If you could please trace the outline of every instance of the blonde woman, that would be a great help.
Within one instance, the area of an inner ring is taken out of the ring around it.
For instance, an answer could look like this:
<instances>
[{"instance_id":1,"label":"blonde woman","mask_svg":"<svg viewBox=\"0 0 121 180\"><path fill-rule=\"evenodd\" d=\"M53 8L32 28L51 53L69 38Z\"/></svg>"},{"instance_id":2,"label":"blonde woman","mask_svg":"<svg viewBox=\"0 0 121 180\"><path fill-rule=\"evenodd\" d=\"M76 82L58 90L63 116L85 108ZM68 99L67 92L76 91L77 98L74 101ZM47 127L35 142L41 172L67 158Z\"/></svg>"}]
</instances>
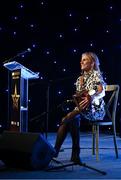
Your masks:
<instances>
[{"instance_id":1,"label":"blonde woman","mask_svg":"<svg viewBox=\"0 0 121 180\"><path fill-rule=\"evenodd\" d=\"M92 121L99 120L103 120L103 119L105 115L104 105L105 105L103 98L105 95L105 85L106 85L101 74L99 66L99 60L96 54L92 52L86 52L82 54L80 64L81 70L81 74L78 78L75 84L76 84L76 92L73 96L73 100L75 103L75 107L73 111L69 113L64 117L62 118L62 122L58 130L57 135L55 146L56 153L56 157L57 157L62 144L65 139L68 132L69 130L72 138L72 148L71 161L78 163L81 163L80 156L80 143L79 145L80 139L80 119L84 117L84 118L89 120Z\"/></svg>"}]
</instances>

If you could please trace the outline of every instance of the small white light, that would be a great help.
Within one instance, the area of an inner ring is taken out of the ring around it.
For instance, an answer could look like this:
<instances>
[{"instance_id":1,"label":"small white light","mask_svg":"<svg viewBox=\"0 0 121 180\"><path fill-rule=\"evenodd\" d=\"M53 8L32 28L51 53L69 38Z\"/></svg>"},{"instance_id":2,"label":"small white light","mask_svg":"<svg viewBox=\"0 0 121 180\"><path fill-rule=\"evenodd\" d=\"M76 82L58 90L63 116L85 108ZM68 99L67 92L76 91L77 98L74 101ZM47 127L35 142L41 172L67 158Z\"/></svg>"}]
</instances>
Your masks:
<instances>
[{"instance_id":1,"label":"small white light","mask_svg":"<svg viewBox=\"0 0 121 180\"><path fill-rule=\"evenodd\" d=\"M50 54L49 50L48 52L47 50L46 54Z\"/></svg>"},{"instance_id":2,"label":"small white light","mask_svg":"<svg viewBox=\"0 0 121 180\"><path fill-rule=\"evenodd\" d=\"M102 50L101 48L101 52L104 52L103 48Z\"/></svg>"},{"instance_id":3,"label":"small white light","mask_svg":"<svg viewBox=\"0 0 121 180\"><path fill-rule=\"evenodd\" d=\"M25 7L21 4L20 7L21 8Z\"/></svg>"},{"instance_id":4,"label":"small white light","mask_svg":"<svg viewBox=\"0 0 121 180\"><path fill-rule=\"evenodd\" d=\"M23 4L20 4L19 7L20 8L22 9L24 6Z\"/></svg>"},{"instance_id":5,"label":"small white light","mask_svg":"<svg viewBox=\"0 0 121 180\"><path fill-rule=\"evenodd\" d=\"M61 94L61 91L58 91L58 94Z\"/></svg>"},{"instance_id":6,"label":"small white light","mask_svg":"<svg viewBox=\"0 0 121 180\"><path fill-rule=\"evenodd\" d=\"M61 39L63 37L61 33L59 36Z\"/></svg>"},{"instance_id":7,"label":"small white light","mask_svg":"<svg viewBox=\"0 0 121 180\"><path fill-rule=\"evenodd\" d=\"M27 48L27 52L31 52L31 49L29 48Z\"/></svg>"},{"instance_id":8,"label":"small white light","mask_svg":"<svg viewBox=\"0 0 121 180\"><path fill-rule=\"evenodd\" d=\"M32 44L32 47L35 48L37 46L34 44Z\"/></svg>"},{"instance_id":9,"label":"small white light","mask_svg":"<svg viewBox=\"0 0 121 180\"><path fill-rule=\"evenodd\" d=\"M16 16L13 18L16 20L19 18Z\"/></svg>"},{"instance_id":10,"label":"small white light","mask_svg":"<svg viewBox=\"0 0 121 180\"><path fill-rule=\"evenodd\" d=\"M16 31L14 31L13 34L16 35Z\"/></svg>"},{"instance_id":11,"label":"small white light","mask_svg":"<svg viewBox=\"0 0 121 180\"><path fill-rule=\"evenodd\" d=\"M32 28L35 26L32 24L29 26Z\"/></svg>"},{"instance_id":12,"label":"small white light","mask_svg":"<svg viewBox=\"0 0 121 180\"><path fill-rule=\"evenodd\" d=\"M73 52L76 53L78 51L75 49L73 49Z\"/></svg>"},{"instance_id":13,"label":"small white light","mask_svg":"<svg viewBox=\"0 0 121 180\"><path fill-rule=\"evenodd\" d=\"M76 28L74 28L75 33L78 29Z\"/></svg>"},{"instance_id":14,"label":"small white light","mask_svg":"<svg viewBox=\"0 0 121 180\"><path fill-rule=\"evenodd\" d=\"M24 54L20 56L23 58L26 56Z\"/></svg>"},{"instance_id":15,"label":"small white light","mask_svg":"<svg viewBox=\"0 0 121 180\"><path fill-rule=\"evenodd\" d=\"M90 17L86 16L86 20L90 19L88 18Z\"/></svg>"}]
</instances>

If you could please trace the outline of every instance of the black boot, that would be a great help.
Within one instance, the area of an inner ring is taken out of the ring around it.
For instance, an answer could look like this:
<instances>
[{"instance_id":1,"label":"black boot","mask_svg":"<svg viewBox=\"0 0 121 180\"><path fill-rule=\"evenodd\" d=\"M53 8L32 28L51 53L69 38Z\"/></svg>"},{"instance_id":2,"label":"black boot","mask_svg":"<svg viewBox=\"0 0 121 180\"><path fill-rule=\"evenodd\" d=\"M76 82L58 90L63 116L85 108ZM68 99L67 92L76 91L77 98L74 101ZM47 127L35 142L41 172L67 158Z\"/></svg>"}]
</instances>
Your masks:
<instances>
[{"instance_id":1,"label":"black boot","mask_svg":"<svg viewBox=\"0 0 121 180\"><path fill-rule=\"evenodd\" d=\"M80 150L75 149L75 150L72 149L71 161L72 161L78 164L81 164L81 160L79 154L80 154Z\"/></svg>"},{"instance_id":2,"label":"black boot","mask_svg":"<svg viewBox=\"0 0 121 180\"><path fill-rule=\"evenodd\" d=\"M59 128L57 134L57 136L55 146L56 153L54 157L57 157L59 153L61 146L63 143L66 137L68 130L67 126L69 125L67 124L62 124Z\"/></svg>"}]
</instances>

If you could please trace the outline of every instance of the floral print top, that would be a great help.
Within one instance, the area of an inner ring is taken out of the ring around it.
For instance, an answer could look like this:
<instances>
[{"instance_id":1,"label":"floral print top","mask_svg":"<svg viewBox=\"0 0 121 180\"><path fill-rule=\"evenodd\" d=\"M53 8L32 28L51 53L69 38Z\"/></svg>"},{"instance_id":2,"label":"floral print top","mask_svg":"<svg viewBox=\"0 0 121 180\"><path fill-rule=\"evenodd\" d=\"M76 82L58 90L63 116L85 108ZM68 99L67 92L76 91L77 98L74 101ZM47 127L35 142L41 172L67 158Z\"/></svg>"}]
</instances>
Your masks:
<instances>
[{"instance_id":1,"label":"floral print top","mask_svg":"<svg viewBox=\"0 0 121 180\"><path fill-rule=\"evenodd\" d=\"M100 94L96 95L94 95L90 105L87 109L82 112L81 113L82 116L87 119L91 121L103 120L103 119L105 115L105 108L104 110L105 103L103 99L103 98L105 95L105 86L106 84L103 79L102 74L95 70L93 70L88 73L84 73L83 76L83 85L80 84L80 78L81 76L78 78L75 85L76 85L76 90L80 92L81 91L84 89L88 91L93 90L97 91L97 86L100 84L102 84L103 88L103 90Z\"/></svg>"}]
</instances>

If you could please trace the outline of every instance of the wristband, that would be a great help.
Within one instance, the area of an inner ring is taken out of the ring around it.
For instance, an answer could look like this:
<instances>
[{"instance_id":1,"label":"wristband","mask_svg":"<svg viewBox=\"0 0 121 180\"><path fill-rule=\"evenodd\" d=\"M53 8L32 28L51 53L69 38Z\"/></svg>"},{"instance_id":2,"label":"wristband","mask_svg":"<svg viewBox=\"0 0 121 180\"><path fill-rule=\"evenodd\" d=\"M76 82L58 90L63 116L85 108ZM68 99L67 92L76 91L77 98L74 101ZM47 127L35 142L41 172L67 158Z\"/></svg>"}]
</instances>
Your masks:
<instances>
[{"instance_id":1,"label":"wristband","mask_svg":"<svg viewBox=\"0 0 121 180\"><path fill-rule=\"evenodd\" d=\"M88 93L91 97L92 96L96 93L96 90L92 89L91 90L90 89Z\"/></svg>"}]
</instances>

